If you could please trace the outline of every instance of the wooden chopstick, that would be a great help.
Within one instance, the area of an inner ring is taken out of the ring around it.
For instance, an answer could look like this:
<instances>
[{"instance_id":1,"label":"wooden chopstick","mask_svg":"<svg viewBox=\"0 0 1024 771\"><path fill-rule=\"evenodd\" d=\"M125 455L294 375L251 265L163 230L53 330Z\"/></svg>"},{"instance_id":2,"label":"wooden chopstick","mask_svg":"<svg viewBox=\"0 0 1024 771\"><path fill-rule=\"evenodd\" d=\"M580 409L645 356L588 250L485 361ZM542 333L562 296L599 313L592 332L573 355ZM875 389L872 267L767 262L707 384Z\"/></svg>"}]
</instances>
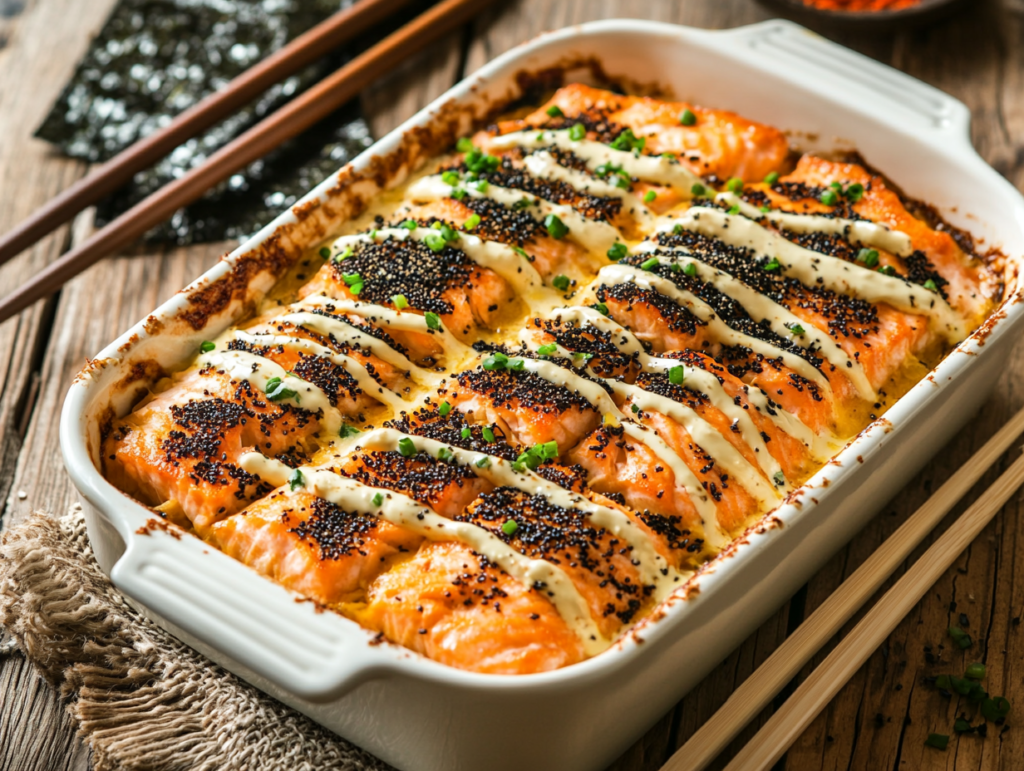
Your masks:
<instances>
[{"instance_id":1,"label":"wooden chopstick","mask_svg":"<svg viewBox=\"0 0 1024 771\"><path fill-rule=\"evenodd\" d=\"M664 764L662 771L702 771L727 745L754 718L867 600L1005 451L1024 431L1024 410L1020 411L955 473L826 600L728 699L724 705ZM777 760L818 713L877 648L1024 481L1024 461L1022 457L975 502L875 606L814 673L794 693L728 766L727 771L765 769Z\"/></svg>"},{"instance_id":2,"label":"wooden chopstick","mask_svg":"<svg viewBox=\"0 0 1024 771\"><path fill-rule=\"evenodd\" d=\"M59 288L65 282L105 256L132 243L151 228L172 215L174 211L195 200L217 183L327 116L393 67L440 36L467 20L490 0L444 0L364 52L210 156L205 163L164 186L39 272L29 281L0 301L0 323Z\"/></svg>"},{"instance_id":3,"label":"wooden chopstick","mask_svg":"<svg viewBox=\"0 0 1024 771\"><path fill-rule=\"evenodd\" d=\"M122 187L138 172L152 165L184 142L247 104L276 83L319 59L341 44L381 21L411 0L361 0L315 26L234 79L223 89L211 94L173 119L166 127L141 139L61 192L0 238L0 264L4 263L86 208Z\"/></svg>"}]
</instances>

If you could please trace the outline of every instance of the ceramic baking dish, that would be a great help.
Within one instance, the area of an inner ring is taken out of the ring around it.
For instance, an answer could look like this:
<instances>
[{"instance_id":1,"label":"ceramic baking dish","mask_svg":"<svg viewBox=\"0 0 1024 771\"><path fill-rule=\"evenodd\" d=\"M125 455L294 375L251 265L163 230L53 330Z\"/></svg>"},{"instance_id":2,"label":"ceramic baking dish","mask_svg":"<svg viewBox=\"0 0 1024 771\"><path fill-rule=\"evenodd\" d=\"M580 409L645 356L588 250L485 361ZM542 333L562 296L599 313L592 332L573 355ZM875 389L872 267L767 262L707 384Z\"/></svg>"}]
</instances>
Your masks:
<instances>
[{"instance_id":1,"label":"ceramic baking dish","mask_svg":"<svg viewBox=\"0 0 1024 771\"><path fill-rule=\"evenodd\" d=\"M405 771L538 770L582 771L601 768L622 752L809 578L960 428L987 397L1024 323L1016 297L1016 268L1024 251L1024 200L969 145L967 108L945 94L788 23L775 21L720 33L632 20L609 20L549 33L498 58L370 149L97 356L69 390L61 421L61 444L69 472L85 501L90 535L100 563L122 591L161 625L226 668ZM1007 301L994 317L801 489L713 563L690 587L612 649L592 659L552 673L518 676L485 675L455 670L389 644L375 644L371 634L340 615L322 612L195 538L164 528L153 512L112 487L97 470L101 431L113 415L124 415L163 368L181 366L199 346L244 314L297 254L325 238L380 186L398 183L417 162L439 151L498 106L514 100L531 84L567 69L567 79L592 80L598 72L635 84L656 84L668 93L792 130L793 144L804 149L854 146L913 196L932 203L947 219L1008 255Z\"/></svg>"}]
</instances>

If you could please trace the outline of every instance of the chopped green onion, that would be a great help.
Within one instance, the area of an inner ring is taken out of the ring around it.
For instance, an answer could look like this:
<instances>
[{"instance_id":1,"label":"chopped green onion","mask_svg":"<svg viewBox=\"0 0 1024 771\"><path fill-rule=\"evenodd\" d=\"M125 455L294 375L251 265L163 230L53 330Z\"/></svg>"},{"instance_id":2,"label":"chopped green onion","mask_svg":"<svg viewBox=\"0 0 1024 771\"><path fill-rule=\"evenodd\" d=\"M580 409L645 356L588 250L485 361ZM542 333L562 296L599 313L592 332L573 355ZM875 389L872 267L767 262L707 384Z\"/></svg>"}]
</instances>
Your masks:
<instances>
[{"instance_id":1,"label":"chopped green onion","mask_svg":"<svg viewBox=\"0 0 1024 771\"><path fill-rule=\"evenodd\" d=\"M382 504L384 500L384 496L379 492L373 496L372 501L373 505L378 507Z\"/></svg>"},{"instance_id":2,"label":"chopped green onion","mask_svg":"<svg viewBox=\"0 0 1024 771\"><path fill-rule=\"evenodd\" d=\"M476 461L474 465L479 468L488 468L491 464L491 459L487 456L482 456Z\"/></svg>"},{"instance_id":3,"label":"chopped green onion","mask_svg":"<svg viewBox=\"0 0 1024 771\"><path fill-rule=\"evenodd\" d=\"M446 245L446 241L440 234L430 233L423 238L423 241L433 252L438 253L442 251Z\"/></svg>"},{"instance_id":4,"label":"chopped green onion","mask_svg":"<svg viewBox=\"0 0 1024 771\"><path fill-rule=\"evenodd\" d=\"M835 206L838 202L839 198L835 190L830 189L822 193L819 200L825 205L830 206Z\"/></svg>"},{"instance_id":5,"label":"chopped green onion","mask_svg":"<svg viewBox=\"0 0 1024 771\"><path fill-rule=\"evenodd\" d=\"M685 275L689 277L693 277L697 275L697 268L695 263L691 262L682 268Z\"/></svg>"},{"instance_id":6,"label":"chopped green onion","mask_svg":"<svg viewBox=\"0 0 1024 771\"><path fill-rule=\"evenodd\" d=\"M683 366L674 366L668 370L669 381L674 385L682 385L685 378L685 370Z\"/></svg>"},{"instance_id":7,"label":"chopped green onion","mask_svg":"<svg viewBox=\"0 0 1024 771\"><path fill-rule=\"evenodd\" d=\"M441 177L443 182L453 187L459 183L461 179L459 173L452 170L449 170L442 173Z\"/></svg>"},{"instance_id":8,"label":"chopped green onion","mask_svg":"<svg viewBox=\"0 0 1024 771\"><path fill-rule=\"evenodd\" d=\"M778 172L774 171L768 174L764 179L764 183L770 186L775 185L778 181L780 176Z\"/></svg>"},{"instance_id":9,"label":"chopped green onion","mask_svg":"<svg viewBox=\"0 0 1024 771\"><path fill-rule=\"evenodd\" d=\"M450 198L461 201L467 194L465 190L460 188L453 188L450 194Z\"/></svg>"},{"instance_id":10,"label":"chopped green onion","mask_svg":"<svg viewBox=\"0 0 1024 771\"><path fill-rule=\"evenodd\" d=\"M330 248L324 245L319 251L319 255L324 259L329 259L331 252Z\"/></svg>"},{"instance_id":11,"label":"chopped green onion","mask_svg":"<svg viewBox=\"0 0 1024 771\"><path fill-rule=\"evenodd\" d=\"M950 627L948 631L950 636L959 648L964 649L970 648L973 642L969 634L968 634L958 627Z\"/></svg>"},{"instance_id":12,"label":"chopped green onion","mask_svg":"<svg viewBox=\"0 0 1024 771\"><path fill-rule=\"evenodd\" d=\"M418 452L411 438L406 437L399 440L398 445L398 450L403 457L412 457Z\"/></svg>"},{"instance_id":13,"label":"chopped green onion","mask_svg":"<svg viewBox=\"0 0 1024 771\"><path fill-rule=\"evenodd\" d=\"M609 311L607 305L604 303L595 303L592 307L600 313L605 316L609 316Z\"/></svg>"},{"instance_id":14,"label":"chopped green onion","mask_svg":"<svg viewBox=\"0 0 1024 771\"><path fill-rule=\"evenodd\" d=\"M200 351L203 353L207 353L212 351L216 349L216 344L211 341L203 341L200 345Z\"/></svg>"},{"instance_id":15,"label":"chopped green onion","mask_svg":"<svg viewBox=\"0 0 1024 771\"><path fill-rule=\"evenodd\" d=\"M658 257L653 257L641 263L639 267L644 270L650 270L661 263Z\"/></svg>"},{"instance_id":16,"label":"chopped green onion","mask_svg":"<svg viewBox=\"0 0 1024 771\"><path fill-rule=\"evenodd\" d=\"M744 184L742 179L735 177L728 179L726 186L727 190L735 194L740 193L743 189Z\"/></svg>"},{"instance_id":17,"label":"chopped green onion","mask_svg":"<svg viewBox=\"0 0 1024 771\"><path fill-rule=\"evenodd\" d=\"M402 294L398 294L391 297L392 302L398 310L402 310L408 307L408 301L406 297Z\"/></svg>"},{"instance_id":18,"label":"chopped green onion","mask_svg":"<svg viewBox=\"0 0 1024 771\"><path fill-rule=\"evenodd\" d=\"M688 108L683 111L679 117L679 122L685 126L694 126L697 120L696 115Z\"/></svg>"},{"instance_id":19,"label":"chopped green onion","mask_svg":"<svg viewBox=\"0 0 1024 771\"><path fill-rule=\"evenodd\" d=\"M765 205L758 208L761 213L767 213L771 210L771 206Z\"/></svg>"},{"instance_id":20,"label":"chopped green onion","mask_svg":"<svg viewBox=\"0 0 1024 771\"><path fill-rule=\"evenodd\" d=\"M931 732L925 741L925 745L938 749L943 750L947 748L949 737L948 735L939 734Z\"/></svg>"},{"instance_id":21,"label":"chopped green onion","mask_svg":"<svg viewBox=\"0 0 1024 771\"><path fill-rule=\"evenodd\" d=\"M994 722L998 722L1006 717L1010 710L1010 703L1003 697L986 698L981 705L981 713L986 719Z\"/></svg>"},{"instance_id":22,"label":"chopped green onion","mask_svg":"<svg viewBox=\"0 0 1024 771\"><path fill-rule=\"evenodd\" d=\"M637 138L630 128L627 128L610 144L613 149L624 151L642 151L646 144L646 138Z\"/></svg>"},{"instance_id":23,"label":"chopped green onion","mask_svg":"<svg viewBox=\"0 0 1024 771\"><path fill-rule=\"evenodd\" d=\"M408 219L403 221L399 226L411 231L416 229L418 227L418 223L412 219Z\"/></svg>"},{"instance_id":24,"label":"chopped green onion","mask_svg":"<svg viewBox=\"0 0 1024 771\"><path fill-rule=\"evenodd\" d=\"M424 316L427 328L433 330L439 330L441 326L440 318L437 313L430 312L426 312Z\"/></svg>"},{"instance_id":25,"label":"chopped green onion","mask_svg":"<svg viewBox=\"0 0 1024 771\"><path fill-rule=\"evenodd\" d=\"M691 188L691 193L695 196L704 196L706 193L706 189L703 184L698 183L694 183Z\"/></svg>"},{"instance_id":26,"label":"chopped green onion","mask_svg":"<svg viewBox=\"0 0 1024 771\"><path fill-rule=\"evenodd\" d=\"M972 663L966 668L965 677L975 680L981 680L985 678L986 674L986 668L984 664L980 663Z\"/></svg>"},{"instance_id":27,"label":"chopped green onion","mask_svg":"<svg viewBox=\"0 0 1024 771\"><path fill-rule=\"evenodd\" d=\"M640 410L639 406L635 403L631 405L631 409L634 414L639 414Z\"/></svg>"},{"instance_id":28,"label":"chopped green onion","mask_svg":"<svg viewBox=\"0 0 1024 771\"><path fill-rule=\"evenodd\" d=\"M891 266L885 265L887 266L880 266L876 271L884 275L892 277L897 275L896 270Z\"/></svg>"},{"instance_id":29,"label":"chopped green onion","mask_svg":"<svg viewBox=\"0 0 1024 771\"><path fill-rule=\"evenodd\" d=\"M562 239L569 231L560 218L553 214L549 214L544 219L543 223L549 235L556 239Z\"/></svg>"},{"instance_id":30,"label":"chopped green onion","mask_svg":"<svg viewBox=\"0 0 1024 771\"><path fill-rule=\"evenodd\" d=\"M560 117L564 117L564 114L560 107L553 105L546 109L546 114L552 117L556 118Z\"/></svg>"},{"instance_id":31,"label":"chopped green onion","mask_svg":"<svg viewBox=\"0 0 1024 771\"><path fill-rule=\"evenodd\" d=\"M467 137L458 138L456 145L457 152L467 153L475 149L471 139Z\"/></svg>"},{"instance_id":32,"label":"chopped green onion","mask_svg":"<svg viewBox=\"0 0 1024 771\"><path fill-rule=\"evenodd\" d=\"M863 263L867 268L872 268L878 265L879 259L879 254L877 250L865 248L861 248L857 254L856 261Z\"/></svg>"},{"instance_id":33,"label":"chopped green onion","mask_svg":"<svg viewBox=\"0 0 1024 771\"><path fill-rule=\"evenodd\" d=\"M485 441L492 443L496 441L495 435L491 427L484 427L482 430L482 435Z\"/></svg>"},{"instance_id":34,"label":"chopped green onion","mask_svg":"<svg viewBox=\"0 0 1024 771\"><path fill-rule=\"evenodd\" d=\"M504 534L511 537L516 533L519 528L518 524L515 520L509 519L504 522L501 528Z\"/></svg>"},{"instance_id":35,"label":"chopped green onion","mask_svg":"<svg viewBox=\"0 0 1024 771\"><path fill-rule=\"evenodd\" d=\"M464 160L466 165L470 172L477 174L489 173L495 171L500 164L500 159L495 156L484 153L477 149L475 149L467 154Z\"/></svg>"},{"instance_id":36,"label":"chopped green onion","mask_svg":"<svg viewBox=\"0 0 1024 771\"><path fill-rule=\"evenodd\" d=\"M482 365L486 371L503 370L508 362L508 357L497 350L483 360Z\"/></svg>"},{"instance_id":37,"label":"chopped green onion","mask_svg":"<svg viewBox=\"0 0 1024 771\"><path fill-rule=\"evenodd\" d=\"M800 336L805 334L805 329L799 324L792 324L789 328L794 335Z\"/></svg>"},{"instance_id":38,"label":"chopped green onion","mask_svg":"<svg viewBox=\"0 0 1024 771\"><path fill-rule=\"evenodd\" d=\"M727 213L731 215L738 215L740 212L740 206L738 205L734 205L729 209Z\"/></svg>"},{"instance_id":39,"label":"chopped green onion","mask_svg":"<svg viewBox=\"0 0 1024 771\"><path fill-rule=\"evenodd\" d=\"M352 426L343 423L339 431L339 436L342 438L347 438L360 434L360 430Z\"/></svg>"},{"instance_id":40,"label":"chopped green onion","mask_svg":"<svg viewBox=\"0 0 1024 771\"><path fill-rule=\"evenodd\" d=\"M518 358L510 361L506 366L507 370L519 372L525 370L525 362L523 358Z\"/></svg>"},{"instance_id":41,"label":"chopped green onion","mask_svg":"<svg viewBox=\"0 0 1024 771\"><path fill-rule=\"evenodd\" d=\"M538 355L543 356L549 356L557 352L558 347L556 343L551 343L539 347L537 350Z\"/></svg>"},{"instance_id":42,"label":"chopped green onion","mask_svg":"<svg viewBox=\"0 0 1024 771\"><path fill-rule=\"evenodd\" d=\"M681 235L684 231L684 227L680 224L675 224L672 231L674 235Z\"/></svg>"},{"instance_id":43,"label":"chopped green onion","mask_svg":"<svg viewBox=\"0 0 1024 771\"><path fill-rule=\"evenodd\" d=\"M643 199L644 203L650 203L654 201L657 197L657 193L653 190L649 190L644 194Z\"/></svg>"},{"instance_id":44,"label":"chopped green onion","mask_svg":"<svg viewBox=\"0 0 1024 771\"><path fill-rule=\"evenodd\" d=\"M465 440L471 438L471 430L468 426L462 428L460 432L461 438Z\"/></svg>"},{"instance_id":45,"label":"chopped green onion","mask_svg":"<svg viewBox=\"0 0 1024 771\"><path fill-rule=\"evenodd\" d=\"M343 261L354 254L353 248L351 246L347 246L343 251L334 256L333 262L337 264Z\"/></svg>"},{"instance_id":46,"label":"chopped green onion","mask_svg":"<svg viewBox=\"0 0 1024 771\"><path fill-rule=\"evenodd\" d=\"M584 125L580 123L576 123L570 128L568 133L569 137L572 141L579 141L585 138L586 134L586 129Z\"/></svg>"},{"instance_id":47,"label":"chopped green onion","mask_svg":"<svg viewBox=\"0 0 1024 771\"><path fill-rule=\"evenodd\" d=\"M552 280L552 285L557 289L561 291L566 291L570 285L570 279L566 276L561 274L556 276Z\"/></svg>"},{"instance_id":48,"label":"chopped green onion","mask_svg":"<svg viewBox=\"0 0 1024 771\"><path fill-rule=\"evenodd\" d=\"M372 241L376 241L378 235L378 231L375 229L369 231L367 235Z\"/></svg>"},{"instance_id":49,"label":"chopped green onion","mask_svg":"<svg viewBox=\"0 0 1024 771\"><path fill-rule=\"evenodd\" d=\"M541 464L547 460L556 459L559 455L557 442L552 441L545 443L535 445L520 455L512 465L513 470L520 473L525 469L536 470Z\"/></svg>"},{"instance_id":50,"label":"chopped green onion","mask_svg":"<svg viewBox=\"0 0 1024 771\"><path fill-rule=\"evenodd\" d=\"M289 477L289 485L291 490L293 491L300 487L304 487L305 483L304 475L302 473L300 469L295 469Z\"/></svg>"},{"instance_id":51,"label":"chopped green onion","mask_svg":"<svg viewBox=\"0 0 1024 771\"><path fill-rule=\"evenodd\" d=\"M439 406L438 412L441 417L447 416L451 411L452 407L447 401L443 401Z\"/></svg>"},{"instance_id":52,"label":"chopped green onion","mask_svg":"<svg viewBox=\"0 0 1024 771\"><path fill-rule=\"evenodd\" d=\"M446 223L442 223L439 229L441 237L447 242L452 242L457 241L460 237L456 230Z\"/></svg>"},{"instance_id":53,"label":"chopped green onion","mask_svg":"<svg viewBox=\"0 0 1024 771\"><path fill-rule=\"evenodd\" d=\"M854 183L847 187L843 194L848 200L854 203L859 202L862 198L865 191L864 186L860 183Z\"/></svg>"},{"instance_id":54,"label":"chopped green onion","mask_svg":"<svg viewBox=\"0 0 1024 771\"><path fill-rule=\"evenodd\" d=\"M616 262L626 257L628 253L628 249L624 243L620 242L617 242L611 246L607 252L607 255L609 259Z\"/></svg>"},{"instance_id":55,"label":"chopped green onion","mask_svg":"<svg viewBox=\"0 0 1024 771\"><path fill-rule=\"evenodd\" d=\"M517 201L512 204L512 209L515 211L519 211L523 210L527 208L531 205L531 201L524 197Z\"/></svg>"},{"instance_id":56,"label":"chopped green onion","mask_svg":"<svg viewBox=\"0 0 1024 771\"><path fill-rule=\"evenodd\" d=\"M779 471L773 475L773 479L776 485L781 486L785 484L786 480L783 472Z\"/></svg>"},{"instance_id":57,"label":"chopped green onion","mask_svg":"<svg viewBox=\"0 0 1024 771\"><path fill-rule=\"evenodd\" d=\"M481 217L479 215L474 213L463 223L463 229L469 231L473 230L479 225L481 221Z\"/></svg>"},{"instance_id":58,"label":"chopped green onion","mask_svg":"<svg viewBox=\"0 0 1024 771\"><path fill-rule=\"evenodd\" d=\"M954 723L954 731L958 733L963 733L972 731L974 729L968 721L961 718L957 718Z\"/></svg>"},{"instance_id":59,"label":"chopped green onion","mask_svg":"<svg viewBox=\"0 0 1024 771\"><path fill-rule=\"evenodd\" d=\"M934 280L928 279L923 284L924 288L928 290L933 292L937 292L938 288Z\"/></svg>"},{"instance_id":60,"label":"chopped green onion","mask_svg":"<svg viewBox=\"0 0 1024 771\"><path fill-rule=\"evenodd\" d=\"M452 450L446 447L441 447L438 451L437 455L439 459L446 462L451 460L454 456Z\"/></svg>"},{"instance_id":61,"label":"chopped green onion","mask_svg":"<svg viewBox=\"0 0 1024 771\"><path fill-rule=\"evenodd\" d=\"M762 266L764 271L773 271L778 269L782 266L777 257L772 257L769 262Z\"/></svg>"},{"instance_id":62,"label":"chopped green onion","mask_svg":"<svg viewBox=\"0 0 1024 771\"><path fill-rule=\"evenodd\" d=\"M841 190L842 189L842 185L841 183L837 181L832 181L834 182L830 183L829 187L837 191Z\"/></svg>"},{"instance_id":63,"label":"chopped green onion","mask_svg":"<svg viewBox=\"0 0 1024 771\"><path fill-rule=\"evenodd\" d=\"M678 273L682 271L682 267L677 263L672 263L670 266L670 271L673 273Z\"/></svg>"},{"instance_id":64,"label":"chopped green onion","mask_svg":"<svg viewBox=\"0 0 1024 771\"><path fill-rule=\"evenodd\" d=\"M264 391L269 401L274 402L290 398L297 398L297 391L287 388L280 377L271 377L266 383Z\"/></svg>"}]
</instances>

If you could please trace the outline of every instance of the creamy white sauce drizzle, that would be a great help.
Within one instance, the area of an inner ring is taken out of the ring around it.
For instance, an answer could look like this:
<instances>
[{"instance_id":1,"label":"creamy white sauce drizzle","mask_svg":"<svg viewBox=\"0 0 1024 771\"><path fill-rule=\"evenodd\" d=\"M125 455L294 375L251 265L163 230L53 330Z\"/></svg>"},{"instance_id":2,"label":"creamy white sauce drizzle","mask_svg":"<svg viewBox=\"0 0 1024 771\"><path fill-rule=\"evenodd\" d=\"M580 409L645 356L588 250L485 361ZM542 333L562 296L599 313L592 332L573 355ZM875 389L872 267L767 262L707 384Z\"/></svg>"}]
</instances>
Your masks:
<instances>
[{"instance_id":1,"label":"creamy white sauce drizzle","mask_svg":"<svg viewBox=\"0 0 1024 771\"><path fill-rule=\"evenodd\" d=\"M607 223L586 218L570 206L553 203L525 191L511 189L489 184L483 192L473 185L461 187L472 198L488 198L509 208L525 201L523 211L538 221L542 221L549 215L556 215L568 229L567 238L576 242L590 252L586 256L595 267L603 262L595 254L603 255L617 242L622 240L622 236L615 227ZM408 191L411 199L418 202L438 200L449 197L455 187L444 182L440 176L427 176L412 184Z\"/></svg>"},{"instance_id":2,"label":"creamy white sauce drizzle","mask_svg":"<svg viewBox=\"0 0 1024 771\"><path fill-rule=\"evenodd\" d=\"M781 337L789 340L828 362L848 377L863 399L872 402L877 401L877 395L859 361L848 355L833 338L810 323L799 318L783 306L729 274L702 261L686 249L661 247L653 242L647 242L634 249L635 253L645 253L657 250L669 252L671 256L655 256L663 264L692 264L697 278L713 286L723 294L737 301L755 321L767 320L771 329ZM803 334L795 334L793 327L804 329Z\"/></svg>"},{"instance_id":3,"label":"creamy white sauce drizzle","mask_svg":"<svg viewBox=\"0 0 1024 771\"><path fill-rule=\"evenodd\" d=\"M351 357L335 352L328 348L308 339L285 335L263 334L252 334L236 329L233 338L258 346L267 345L297 352L302 352L326 359L344 368L347 373L355 379L360 389L369 396L397 410L406 405L401 396L377 382L362 363Z\"/></svg>"},{"instance_id":4,"label":"creamy white sauce drizzle","mask_svg":"<svg viewBox=\"0 0 1024 771\"><path fill-rule=\"evenodd\" d=\"M684 197L692 197L691 188L696 184L703 184L702 179L676 160L657 156L635 154L631 151L619 150L590 139L572 140L567 130L552 131L526 131L514 132L490 139L489 144L496 149L510 149L514 147L529 149L552 147L570 151L583 160L592 172L605 163L617 166L636 179L676 187Z\"/></svg>"},{"instance_id":5,"label":"creamy white sauce drizzle","mask_svg":"<svg viewBox=\"0 0 1024 771\"><path fill-rule=\"evenodd\" d=\"M738 207L740 214L753 220L766 219L777 227L799 233L821 233L841 236L853 243L878 248L903 257L908 256L913 252L912 241L907 234L892 229L884 225L869 221L774 210L764 212L731 192L721 192L714 197L717 202L730 207Z\"/></svg>"},{"instance_id":6,"label":"creamy white sauce drizzle","mask_svg":"<svg viewBox=\"0 0 1024 771\"><path fill-rule=\"evenodd\" d=\"M832 393L831 387L826 377L803 358L763 341L733 329L720 319L716 311L690 292L681 289L668 280L632 266L616 264L605 267L600 271L596 280L605 284L634 283L639 286L662 294L688 309L696 317L707 324L711 336L724 344L746 347L769 358L781 358L784 364L820 387L826 397L831 401Z\"/></svg>"},{"instance_id":7,"label":"creamy white sauce drizzle","mask_svg":"<svg viewBox=\"0 0 1024 771\"><path fill-rule=\"evenodd\" d=\"M587 603L564 570L549 561L525 557L486 529L473 524L447 519L402 493L369 486L322 468L301 466L307 491L347 510L365 512L434 541L455 541L466 545L492 562L525 586L531 587L539 583L545 584L541 593L549 599L570 628L577 634L587 655L596 655L609 647L613 642L601 633L594 621ZM284 485L294 471L284 464L256 453L248 453L239 458L242 468L274 484ZM382 498L380 505L375 505L373 501L378 493Z\"/></svg>"},{"instance_id":8,"label":"creamy white sauce drizzle","mask_svg":"<svg viewBox=\"0 0 1024 771\"><path fill-rule=\"evenodd\" d=\"M216 350L200 355L199 360L200 367L208 365L238 381L247 381L256 389L265 392L269 380L276 377L284 381L287 388L296 392L296 397L282 397L279 401L312 413L321 412L321 423L325 431L332 436L337 435L342 422L341 412L331 404L329 398L320 388L309 382L290 375L284 368L271 360L243 351Z\"/></svg>"},{"instance_id":9,"label":"creamy white sauce drizzle","mask_svg":"<svg viewBox=\"0 0 1024 771\"><path fill-rule=\"evenodd\" d=\"M933 320L937 330L951 342L960 342L966 335L963 323L941 295L923 287L838 258L809 250L791 242L747 218L706 207L693 207L679 217L665 221L658 227L659 231L669 231L678 226L736 247L750 249L755 256L778 260L783 274L796 279L808 287L821 286L837 293L862 299L873 304L886 303L903 312L925 316Z\"/></svg>"}]
</instances>

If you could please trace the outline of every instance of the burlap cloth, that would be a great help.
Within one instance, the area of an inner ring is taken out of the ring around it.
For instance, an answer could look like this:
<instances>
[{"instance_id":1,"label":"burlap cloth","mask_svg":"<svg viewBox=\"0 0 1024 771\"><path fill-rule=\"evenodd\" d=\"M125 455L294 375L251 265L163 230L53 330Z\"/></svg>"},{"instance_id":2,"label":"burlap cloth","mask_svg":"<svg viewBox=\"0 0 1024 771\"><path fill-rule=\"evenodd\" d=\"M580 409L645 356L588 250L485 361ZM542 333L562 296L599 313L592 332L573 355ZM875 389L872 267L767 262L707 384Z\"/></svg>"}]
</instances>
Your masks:
<instances>
[{"instance_id":1,"label":"burlap cloth","mask_svg":"<svg viewBox=\"0 0 1024 771\"><path fill-rule=\"evenodd\" d=\"M42 676L58 689L89 747L96 771L137 769L170 770L260 769L288 771L334 769L378 771L388 766L240 680L144 619L124 601L94 560L81 511L76 507L60 520L38 513L0 538L0 624Z\"/></svg>"}]
</instances>

